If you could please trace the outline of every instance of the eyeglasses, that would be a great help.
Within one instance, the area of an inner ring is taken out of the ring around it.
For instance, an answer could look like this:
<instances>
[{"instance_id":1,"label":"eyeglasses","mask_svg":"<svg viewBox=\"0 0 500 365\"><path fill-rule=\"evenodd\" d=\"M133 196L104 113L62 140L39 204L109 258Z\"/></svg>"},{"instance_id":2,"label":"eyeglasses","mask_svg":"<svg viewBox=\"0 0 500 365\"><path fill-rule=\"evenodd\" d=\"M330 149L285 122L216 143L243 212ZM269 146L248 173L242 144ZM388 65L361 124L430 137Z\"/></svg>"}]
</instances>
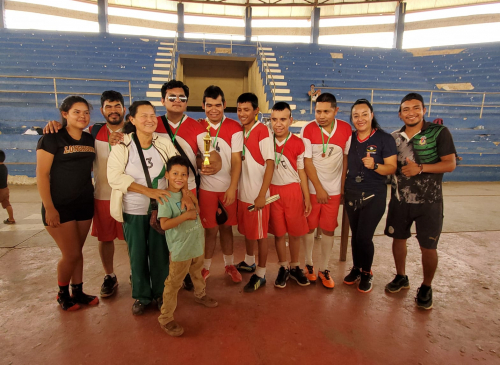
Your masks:
<instances>
[{"instance_id":1,"label":"eyeglasses","mask_svg":"<svg viewBox=\"0 0 500 365\"><path fill-rule=\"evenodd\" d=\"M167 100L171 102L175 102L177 98L178 98L180 102L184 103L187 102L188 98L186 96L182 95L169 95L168 97L167 95Z\"/></svg>"}]
</instances>

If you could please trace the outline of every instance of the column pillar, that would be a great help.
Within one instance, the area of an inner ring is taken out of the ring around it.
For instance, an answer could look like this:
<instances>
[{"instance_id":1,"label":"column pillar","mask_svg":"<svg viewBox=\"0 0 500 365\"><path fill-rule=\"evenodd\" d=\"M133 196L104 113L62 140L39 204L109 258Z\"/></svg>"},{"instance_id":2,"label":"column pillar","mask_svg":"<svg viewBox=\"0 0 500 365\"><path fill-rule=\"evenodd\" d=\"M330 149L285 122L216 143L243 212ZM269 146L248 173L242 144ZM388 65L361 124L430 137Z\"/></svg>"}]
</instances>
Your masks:
<instances>
[{"instance_id":1,"label":"column pillar","mask_svg":"<svg viewBox=\"0 0 500 365\"><path fill-rule=\"evenodd\" d=\"M402 49L403 42L404 28L406 9L406 2L400 2L397 7L395 13L395 28L394 35L393 48Z\"/></svg>"},{"instance_id":2,"label":"column pillar","mask_svg":"<svg viewBox=\"0 0 500 365\"><path fill-rule=\"evenodd\" d=\"M252 8L250 7L246 7L245 14L245 40L247 43L251 42L252 32L251 26L252 14Z\"/></svg>"},{"instance_id":3,"label":"column pillar","mask_svg":"<svg viewBox=\"0 0 500 365\"><path fill-rule=\"evenodd\" d=\"M178 39L184 39L184 4L182 3L178 3L177 6L178 23L177 24L177 35Z\"/></svg>"},{"instance_id":4,"label":"column pillar","mask_svg":"<svg viewBox=\"0 0 500 365\"><path fill-rule=\"evenodd\" d=\"M320 8L318 7L314 7L311 13L311 33L310 42L313 44L318 44L319 34L319 30L320 12Z\"/></svg>"},{"instance_id":5,"label":"column pillar","mask_svg":"<svg viewBox=\"0 0 500 365\"><path fill-rule=\"evenodd\" d=\"M98 8L98 15L99 33L109 33L108 18L108 0L98 0L97 4Z\"/></svg>"}]
</instances>

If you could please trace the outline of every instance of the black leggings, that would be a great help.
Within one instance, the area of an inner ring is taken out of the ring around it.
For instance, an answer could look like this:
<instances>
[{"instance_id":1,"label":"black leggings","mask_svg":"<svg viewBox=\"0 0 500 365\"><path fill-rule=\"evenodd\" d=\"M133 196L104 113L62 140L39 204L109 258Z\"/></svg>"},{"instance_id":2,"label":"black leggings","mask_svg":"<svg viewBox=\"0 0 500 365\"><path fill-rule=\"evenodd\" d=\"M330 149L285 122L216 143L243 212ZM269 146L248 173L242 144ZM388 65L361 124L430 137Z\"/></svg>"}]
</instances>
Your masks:
<instances>
[{"instance_id":1,"label":"black leggings","mask_svg":"<svg viewBox=\"0 0 500 365\"><path fill-rule=\"evenodd\" d=\"M352 234L351 247L352 245L353 266L361 269L366 272L370 272L373 261L374 251L373 237L375 230L385 211L387 194L386 190L375 193L347 190L345 194L345 205Z\"/></svg>"}]
</instances>

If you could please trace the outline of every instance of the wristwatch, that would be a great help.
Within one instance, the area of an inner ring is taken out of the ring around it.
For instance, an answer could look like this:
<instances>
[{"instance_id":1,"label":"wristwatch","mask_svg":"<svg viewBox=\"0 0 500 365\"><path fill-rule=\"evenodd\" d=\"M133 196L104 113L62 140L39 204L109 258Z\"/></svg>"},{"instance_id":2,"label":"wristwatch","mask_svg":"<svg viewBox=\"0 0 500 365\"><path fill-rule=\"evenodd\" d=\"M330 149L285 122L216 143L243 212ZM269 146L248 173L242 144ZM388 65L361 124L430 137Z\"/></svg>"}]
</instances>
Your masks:
<instances>
[{"instance_id":1,"label":"wristwatch","mask_svg":"<svg viewBox=\"0 0 500 365\"><path fill-rule=\"evenodd\" d=\"M377 170L379 166L378 163L375 163L374 166L374 170L373 168L374 171Z\"/></svg>"}]
</instances>

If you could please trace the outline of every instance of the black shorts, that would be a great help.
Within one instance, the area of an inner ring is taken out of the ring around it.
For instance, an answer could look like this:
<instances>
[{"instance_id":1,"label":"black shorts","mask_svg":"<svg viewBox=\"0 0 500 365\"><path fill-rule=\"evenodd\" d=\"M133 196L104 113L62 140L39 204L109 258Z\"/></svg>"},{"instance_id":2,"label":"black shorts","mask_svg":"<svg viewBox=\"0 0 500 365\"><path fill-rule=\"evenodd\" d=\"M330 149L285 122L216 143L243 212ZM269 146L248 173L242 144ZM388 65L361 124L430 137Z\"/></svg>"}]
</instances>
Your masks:
<instances>
[{"instance_id":1,"label":"black shorts","mask_svg":"<svg viewBox=\"0 0 500 365\"><path fill-rule=\"evenodd\" d=\"M55 207L58 212L60 216L60 224L65 223L71 221L83 221L92 219L94 214L94 199L92 195L90 196L84 196L78 199L70 204L64 205L59 204L55 204ZM42 203L42 210L41 210L43 225L48 226L45 220L45 208Z\"/></svg>"},{"instance_id":2,"label":"black shorts","mask_svg":"<svg viewBox=\"0 0 500 365\"><path fill-rule=\"evenodd\" d=\"M411 204L404 202L400 202L393 197L390 199L385 231L386 235L395 239L407 239L411 237L411 227L414 221L416 225L416 237L421 247L429 249L436 249L442 229L443 221L443 202L433 203Z\"/></svg>"}]
</instances>

